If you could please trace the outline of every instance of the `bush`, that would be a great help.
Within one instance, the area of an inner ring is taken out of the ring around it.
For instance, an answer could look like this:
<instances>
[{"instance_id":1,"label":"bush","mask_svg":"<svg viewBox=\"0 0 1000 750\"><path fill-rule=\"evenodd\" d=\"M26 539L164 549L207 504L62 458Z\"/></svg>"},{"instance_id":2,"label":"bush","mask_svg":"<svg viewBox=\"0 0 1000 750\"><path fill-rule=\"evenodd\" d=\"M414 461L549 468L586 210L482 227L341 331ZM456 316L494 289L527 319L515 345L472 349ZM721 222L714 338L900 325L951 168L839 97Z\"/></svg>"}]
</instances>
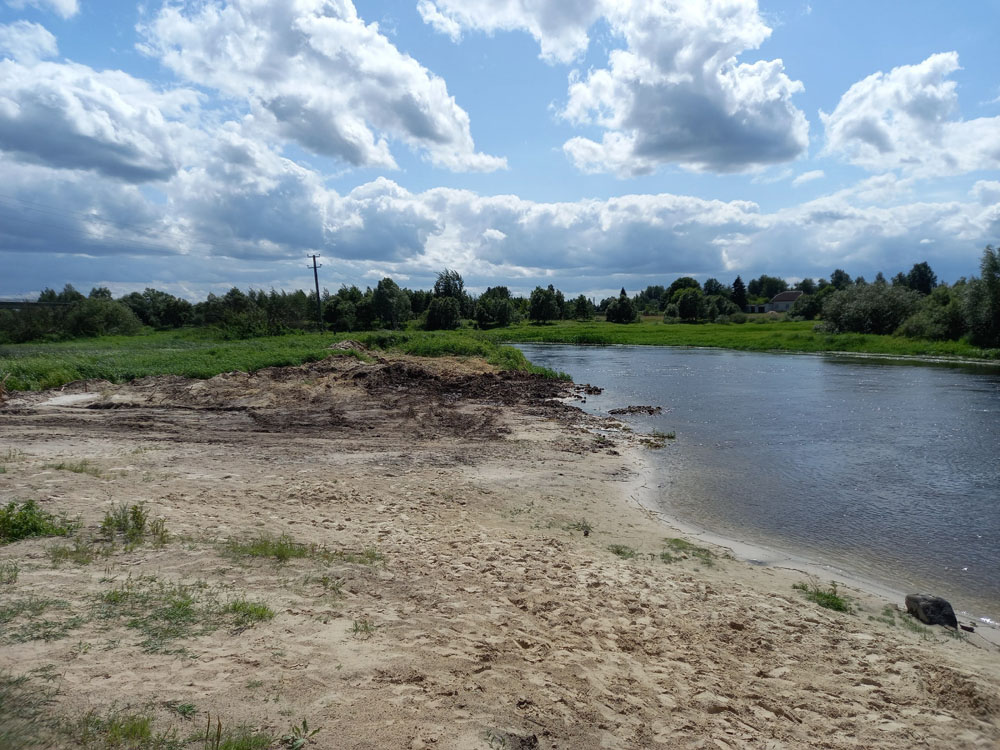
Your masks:
<instances>
[{"instance_id":1,"label":"bush","mask_svg":"<svg viewBox=\"0 0 1000 750\"><path fill-rule=\"evenodd\" d=\"M850 332L885 335L893 333L902 323L916 311L921 299L919 293L904 287L874 284L861 286L851 286L833 294L824 301L822 330L832 333Z\"/></svg>"},{"instance_id":2,"label":"bush","mask_svg":"<svg viewBox=\"0 0 1000 750\"><path fill-rule=\"evenodd\" d=\"M19 507L13 501L5 507L0 507L0 544L5 544L31 537L48 536L66 536L74 531L75 525L63 519L58 519L38 507L34 500L28 500Z\"/></svg>"},{"instance_id":3,"label":"bush","mask_svg":"<svg viewBox=\"0 0 1000 750\"><path fill-rule=\"evenodd\" d=\"M729 316L730 322L736 324L745 324L747 321L747 316L744 312L739 312Z\"/></svg>"}]
</instances>

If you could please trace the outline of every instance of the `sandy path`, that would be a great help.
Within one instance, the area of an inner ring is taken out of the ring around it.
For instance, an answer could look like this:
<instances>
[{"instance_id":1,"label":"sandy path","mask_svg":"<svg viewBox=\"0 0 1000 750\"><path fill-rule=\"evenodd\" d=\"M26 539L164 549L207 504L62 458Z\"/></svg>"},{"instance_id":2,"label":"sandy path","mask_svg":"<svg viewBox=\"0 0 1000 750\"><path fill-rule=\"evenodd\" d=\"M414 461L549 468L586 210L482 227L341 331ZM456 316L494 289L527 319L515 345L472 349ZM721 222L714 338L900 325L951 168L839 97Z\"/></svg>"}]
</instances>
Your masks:
<instances>
[{"instance_id":1,"label":"sandy path","mask_svg":"<svg viewBox=\"0 0 1000 750\"><path fill-rule=\"evenodd\" d=\"M208 715L280 735L305 719L319 730L307 748L739 748L997 747L1000 741L1000 656L989 646L878 622L884 603L857 592L851 615L820 609L791 590L791 574L719 558L709 567L693 557L666 564L658 557L670 532L630 500L637 439L622 432L611 446L588 430L594 420L546 399L558 394L552 383L496 377L480 364L447 361L384 360L371 364L339 358L311 366L195 382L163 377L125 386L79 385L57 394L21 394L0 411L0 501L34 498L49 511L82 518L81 536L94 535L105 512L117 503L145 503L173 535L163 547L148 542L81 565L49 558L62 539L35 539L0 547L0 560L18 561L18 580L0 588L0 609L33 598L52 602L41 614L23 613L0 622L0 668L56 692L48 712L62 723L39 747L76 746L65 734L86 712L143 711L183 738L199 731ZM268 603L275 618L243 629L226 624L148 646L141 627L101 607L101 596L129 585L143 591L194 583L195 596L225 603L239 597ZM331 553L281 562L227 555L224 541L263 533L286 534ZM610 553L609 544L626 544L641 553L628 561ZM85 461L90 474L51 467ZM171 707L191 703L196 713L188 720ZM587 537L570 525L585 519L594 529ZM0 705L0 731L16 719ZM381 559L366 565L364 550L375 550Z\"/></svg>"}]
</instances>

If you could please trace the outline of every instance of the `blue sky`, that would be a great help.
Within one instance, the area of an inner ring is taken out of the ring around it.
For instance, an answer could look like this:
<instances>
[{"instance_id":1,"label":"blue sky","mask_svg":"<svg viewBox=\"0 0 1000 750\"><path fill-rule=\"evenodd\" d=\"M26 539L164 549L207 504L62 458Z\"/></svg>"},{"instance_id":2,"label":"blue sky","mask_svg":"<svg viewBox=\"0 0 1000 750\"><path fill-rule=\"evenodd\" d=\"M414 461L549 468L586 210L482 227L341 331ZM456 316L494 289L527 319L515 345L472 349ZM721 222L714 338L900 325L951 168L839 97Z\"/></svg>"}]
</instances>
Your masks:
<instances>
[{"instance_id":1,"label":"blue sky","mask_svg":"<svg viewBox=\"0 0 1000 750\"><path fill-rule=\"evenodd\" d=\"M524 294L540 283L597 297L691 275L729 282L766 273L791 279L828 276L835 267L869 278L928 261L943 281L975 274L983 246L1000 242L1000 81L995 34L1000 22L998 3L753 2L749 0L578 0L357 0L110 2L82 0L0 0L0 297L31 296L43 288L109 286L116 295L151 286L193 299L230 288L309 288L308 254L322 254L321 284L370 286L387 274L406 287L427 288L443 267L459 270L472 290L503 283Z\"/></svg>"}]
</instances>

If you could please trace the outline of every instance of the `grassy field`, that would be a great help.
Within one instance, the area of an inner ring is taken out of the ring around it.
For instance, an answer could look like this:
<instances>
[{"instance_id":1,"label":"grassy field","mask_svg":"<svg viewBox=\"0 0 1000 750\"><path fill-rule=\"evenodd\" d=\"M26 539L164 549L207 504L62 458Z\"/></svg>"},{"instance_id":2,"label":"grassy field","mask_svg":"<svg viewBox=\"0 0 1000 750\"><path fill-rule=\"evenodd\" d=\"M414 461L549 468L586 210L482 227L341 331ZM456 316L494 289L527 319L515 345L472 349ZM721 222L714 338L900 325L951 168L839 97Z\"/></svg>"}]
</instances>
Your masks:
<instances>
[{"instance_id":1,"label":"grassy field","mask_svg":"<svg viewBox=\"0 0 1000 750\"><path fill-rule=\"evenodd\" d=\"M55 343L0 346L0 383L6 378L7 389L32 390L56 387L75 380L97 378L119 383L148 375L172 374L203 379L226 371L252 371L271 366L296 365L324 358L332 353L327 348L335 339L352 338L372 348L389 349L419 356L479 356L504 369L535 372L552 377L566 376L531 365L518 350L502 344L520 342L614 345L698 346L760 351L841 352L884 355L894 357L930 357L1000 361L1000 350L983 350L958 342L936 342L877 335L816 333L811 322L771 321L738 325L665 325L657 318L630 325L567 321L544 325L524 324L485 332L467 328L448 332L398 331L359 332L350 334L308 333L240 340L219 340L210 330L196 329L148 333L130 337L107 337ZM344 356L359 356L351 351L338 353Z\"/></svg>"},{"instance_id":2,"label":"grassy field","mask_svg":"<svg viewBox=\"0 0 1000 750\"><path fill-rule=\"evenodd\" d=\"M518 350L501 345L470 330L458 332L361 332L349 334L308 333L240 340L219 340L209 330L185 329L177 331L151 332L143 335L93 338L54 343L0 346L0 384L6 379L6 388L13 390L37 390L56 387L75 380L97 378L119 383L150 375L172 374L196 378L206 378L228 371L255 371L266 367L297 365L322 359L330 355L360 356L354 351L331 352L328 348L332 342L345 338L355 339L373 348L390 349L421 356L457 355L482 357L504 369L535 372L552 377L560 377L557 373L531 365Z\"/></svg>"}]
</instances>

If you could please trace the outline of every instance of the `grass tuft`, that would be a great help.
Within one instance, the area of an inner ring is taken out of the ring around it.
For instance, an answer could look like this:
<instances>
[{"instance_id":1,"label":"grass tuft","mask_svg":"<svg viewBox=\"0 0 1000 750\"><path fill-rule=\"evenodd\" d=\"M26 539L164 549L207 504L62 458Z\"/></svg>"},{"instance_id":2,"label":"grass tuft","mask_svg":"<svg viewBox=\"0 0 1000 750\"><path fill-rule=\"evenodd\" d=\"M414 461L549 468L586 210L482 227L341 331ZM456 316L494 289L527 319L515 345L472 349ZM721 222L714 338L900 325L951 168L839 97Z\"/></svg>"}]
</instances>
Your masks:
<instances>
[{"instance_id":1,"label":"grass tuft","mask_svg":"<svg viewBox=\"0 0 1000 750\"><path fill-rule=\"evenodd\" d=\"M632 559L638 556L638 551L631 547L626 545L616 544L612 544L607 548L615 555L625 560Z\"/></svg>"},{"instance_id":2,"label":"grass tuft","mask_svg":"<svg viewBox=\"0 0 1000 750\"><path fill-rule=\"evenodd\" d=\"M838 593L838 585L832 580L828 588L822 588L815 577L810 577L809 583L801 582L793 584L793 589L803 591L806 598L824 608L842 612L850 612L850 607L848 601Z\"/></svg>"},{"instance_id":3,"label":"grass tuft","mask_svg":"<svg viewBox=\"0 0 1000 750\"><path fill-rule=\"evenodd\" d=\"M55 464L47 464L43 467L57 470L61 470L90 475L96 477L101 477L103 473L100 468L93 465L85 458L75 462L62 462Z\"/></svg>"},{"instance_id":4,"label":"grass tuft","mask_svg":"<svg viewBox=\"0 0 1000 750\"><path fill-rule=\"evenodd\" d=\"M0 585L10 585L16 583L20 569L18 562L14 560L4 560L0 562Z\"/></svg>"},{"instance_id":5,"label":"grass tuft","mask_svg":"<svg viewBox=\"0 0 1000 750\"><path fill-rule=\"evenodd\" d=\"M668 563L690 558L694 558L708 567L714 566L715 555L706 548L698 546L686 540L678 538L669 538L664 541L667 548L660 553L660 558L663 562Z\"/></svg>"}]
</instances>

